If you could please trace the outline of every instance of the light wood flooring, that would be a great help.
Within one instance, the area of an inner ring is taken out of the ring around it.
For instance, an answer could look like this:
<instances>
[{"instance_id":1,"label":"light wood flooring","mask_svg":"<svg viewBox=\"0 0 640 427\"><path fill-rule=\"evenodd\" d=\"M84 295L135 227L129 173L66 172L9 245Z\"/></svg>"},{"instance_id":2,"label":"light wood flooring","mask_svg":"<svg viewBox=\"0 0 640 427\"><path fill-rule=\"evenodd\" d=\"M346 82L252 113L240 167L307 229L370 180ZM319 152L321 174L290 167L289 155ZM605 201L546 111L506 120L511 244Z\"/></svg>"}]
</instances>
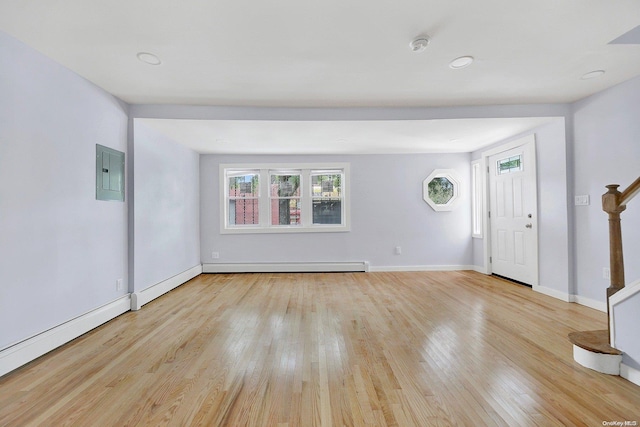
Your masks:
<instances>
[{"instance_id":1,"label":"light wood flooring","mask_svg":"<svg viewBox=\"0 0 640 427\"><path fill-rule=\"evenodd\" d=\"M604 421L640 421L640 388L621 378L595 372L575 364L567 334L575 330L606 329L606 314L579 305L565 303L503 280L471 272L406 272L398 273L238 274L202 275L136 311L129 312L0 379L0 426L135 426L403 426L602 426Z\"/></svg>"}]
</instances>

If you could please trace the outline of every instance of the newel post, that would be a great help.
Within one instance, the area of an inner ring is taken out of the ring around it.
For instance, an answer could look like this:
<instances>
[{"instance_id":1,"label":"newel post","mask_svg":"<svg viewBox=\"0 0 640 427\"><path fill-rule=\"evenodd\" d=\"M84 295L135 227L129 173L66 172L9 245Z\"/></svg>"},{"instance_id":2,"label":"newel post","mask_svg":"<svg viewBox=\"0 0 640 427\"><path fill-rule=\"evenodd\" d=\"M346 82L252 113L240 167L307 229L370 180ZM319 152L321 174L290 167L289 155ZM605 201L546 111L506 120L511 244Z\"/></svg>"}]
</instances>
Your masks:
<instances>
[{"instance_id":1,"label":"newel post","mask_svg":"<svg viewBox=\"0 0 640 427\"><path fill-rule=\"evenodd\" d=\"M607 311L609 317L609 298L625 286L621 227L620 218L620 214L626 209L626 205L620 205L620 199L621 193L618 189L619 185L607 185L608 192L603 195L602 200L603 210L609 215L609 233L610 255L610 285L607 291Z\"/></svg>"}]
</instances>

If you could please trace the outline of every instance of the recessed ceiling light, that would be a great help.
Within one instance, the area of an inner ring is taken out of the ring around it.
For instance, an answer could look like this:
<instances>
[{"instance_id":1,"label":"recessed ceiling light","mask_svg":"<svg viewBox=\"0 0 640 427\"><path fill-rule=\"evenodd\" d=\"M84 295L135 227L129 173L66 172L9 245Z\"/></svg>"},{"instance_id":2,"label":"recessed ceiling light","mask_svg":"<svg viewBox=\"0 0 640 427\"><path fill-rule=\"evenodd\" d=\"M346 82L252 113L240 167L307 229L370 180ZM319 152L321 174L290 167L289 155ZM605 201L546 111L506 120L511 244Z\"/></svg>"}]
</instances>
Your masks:
<instances>
[{"instance_id":1,"label":"recessed ceiling light","mask_svg":"<svg viewBox=\"0 0 640 427\"><path fill-rule=\"evenodd\" d=\"M410 47L413 52L420 52L424 51L427 47L429 45L430 41L429 37L425 36L420 36L412 41L410 44Z\"/></svg>"},{"instance_id":2,"label":"recessed ceiling light","mask_svg":"<svg viewBox=\"0 0 640 427\"><path fill-rule=\"evenodd\" d=\"M154 54L146 52L140 52L138 53L137 54L137 58L141 61L147 64L152 65L160 65L161 61L158 56Z\"/></svg>"},{"instance_id":3,"label":"recessed ceiling light","mask_svg":"<svg viewBox=\"0 0 640 427\"><path fill-rule=\"evenodd\" d=\"M455 59L450 62L449 67L453 69L459 69L464 68L470 65L474 60L475 59L471 56L463 56Z\"/></svg>"},{"instance_id":4,"label":"recessed ceiling light","mask_svg":"<svg viewBox=\"0 0 640 427\"><path fill-rule=\"evenodd\" d=\"M582 81L583 80L587 80L590 79L597 78L603 75L606 72L603 70L596 70L587 73L581 76Z\"/></svg>"}]
</instances>

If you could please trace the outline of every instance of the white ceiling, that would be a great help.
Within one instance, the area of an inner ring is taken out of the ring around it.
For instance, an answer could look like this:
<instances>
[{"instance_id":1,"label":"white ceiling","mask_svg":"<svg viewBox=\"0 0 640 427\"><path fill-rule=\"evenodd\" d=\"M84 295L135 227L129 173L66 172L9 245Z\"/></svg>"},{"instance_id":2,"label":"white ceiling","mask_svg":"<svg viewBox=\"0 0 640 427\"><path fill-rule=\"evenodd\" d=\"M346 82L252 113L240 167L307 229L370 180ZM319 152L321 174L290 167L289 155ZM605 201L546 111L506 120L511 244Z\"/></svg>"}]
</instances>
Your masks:
<instances>
[{"instance_id":1,"label":"white ceiling","mask_svg":"<svg viewBox=\"0 0 640 427\"><path fill-rule=\"evenodd\" d=\"M380 121L272 121L240 120L186 120L136 119L136 123L142 123L200 153L251 154L378 154L401 153L470 152L549 122L554 118L495 118L491 119L475 119Z\"/></svg>"},{"instance_id":2,"label":"white ceiling","mask_svg":"<svg viewBox=\"0 0 640 427\"><path fill-rule=\"evenodd\" d=\"M156 103L199 105L289 107L420 107L573 102L640 74L640 0L539 0L535 1L489 0L438 1L434 0L186 0L182 1L162 0L0 0L0 29L17 38L127 102L135 104ZM402 140L409 128L399 129L391 145L371 150L385 153L395 144L403 147L416 143L417 139L438 141L437 151L444 144L442 135L425 138L423 125L401 122L419 131ZM414 53L408 48L411 39L427 33L432 41L423 53ZM475 62L465 69L449 69L449 61L463 55L475 56ZM138 52L154 52L163 62L155 67L135 58ZM589 80L579 78L593 70L606 70L604 76ZM225 130L233 141L243 129ZM362 149L365 138L354 138L355 149ZM322 141L315 141L303 150L316 150ZM350 129L328 131L331 138ZM251 125L255 135L268 135ZM209 139L226 139L210 133ZM440 123L429 126L437 133ZM202 128L185 131L196 135Z\"/></svg>"}]
</instances>

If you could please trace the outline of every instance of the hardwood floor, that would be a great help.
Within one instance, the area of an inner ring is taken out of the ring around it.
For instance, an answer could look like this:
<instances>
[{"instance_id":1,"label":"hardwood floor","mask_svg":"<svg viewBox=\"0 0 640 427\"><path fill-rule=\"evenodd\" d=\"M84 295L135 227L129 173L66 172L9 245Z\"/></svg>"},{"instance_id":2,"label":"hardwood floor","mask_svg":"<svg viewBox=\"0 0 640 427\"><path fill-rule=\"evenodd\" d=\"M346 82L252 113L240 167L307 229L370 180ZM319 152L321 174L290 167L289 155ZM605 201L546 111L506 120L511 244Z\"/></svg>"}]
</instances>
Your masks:
<instances>
[{"instance_id":1,"label":"hardwood floor","mask_svg":"<svg viewBox=\"0 0 640 427\"><path fill-rule=\"evenodd\" d=\"M167 425L242 426L489 426L572 425L602 426L604 421L640 421L640 388L621 378L597 373L574 363L568 332L606 328L606 314L539 294L528 288L472 272L406 272L400 273L244 274L202 275L135 312L130 312L0 379L0 425L93 426Z\"/></svg>"}]
</instances>

